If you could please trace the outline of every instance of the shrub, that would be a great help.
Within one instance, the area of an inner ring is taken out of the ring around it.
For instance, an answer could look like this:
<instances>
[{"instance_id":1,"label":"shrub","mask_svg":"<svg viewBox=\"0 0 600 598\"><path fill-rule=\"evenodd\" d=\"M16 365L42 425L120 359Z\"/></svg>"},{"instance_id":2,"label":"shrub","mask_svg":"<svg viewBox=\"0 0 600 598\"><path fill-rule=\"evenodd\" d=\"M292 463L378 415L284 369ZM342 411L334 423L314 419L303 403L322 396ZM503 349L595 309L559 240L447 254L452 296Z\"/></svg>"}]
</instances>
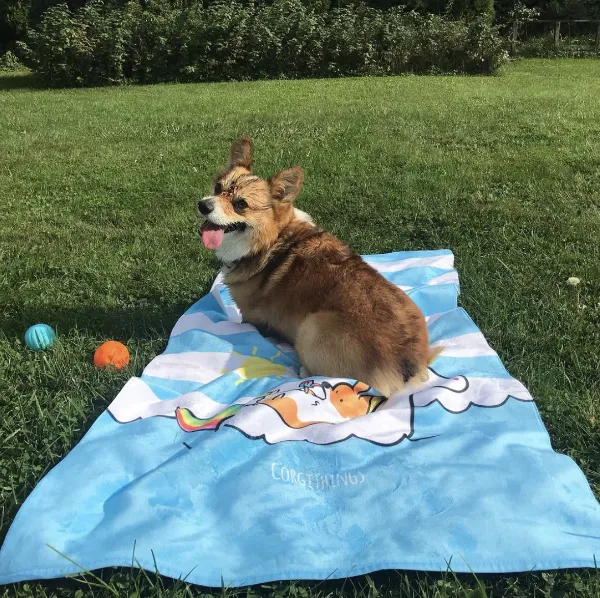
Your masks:
<instances>
[{"instance_id":1,"label":"shrub","mask_svg":"<svg viewBox=\"0 0 600 598\"><path fill-rule=\"evenodd\" d=\"M10 51L6 52L0 56L0 72L4 71L5 72L18 70L22 66L16 55Z\"/></svg>"},{"instance_id":2,"label":"shrub","mask_svg":"<svg viewBox=\"0 0 600 598\"><path fill-rule=\"evenodd\" d=\"M106 8L101 2L92 2L72 13L66 4L55 5L47 10L38 28L28 32L28 44L21 44L24 61L48 84L73 86L82 85L99 85L123 82L123 69L125 32L122 15L119 10Z\"/></svg>"},{"instance_id":3,"label":"shrub","mask_svg":"<svg viewBox=\"0 0 600 598\"><path fill-rule=\"evenodd\" d=\"M130 2L123 9L93 1L73 13L64 5L52 7L44 15L38 27L29 33L25 54L29 64L48 85L94 85L133 82L243 80L266 78L321 77L441 72L448 73L493 73L507 57L502 40L485 15L467 20L454 20L434 15L423 15L398 8L383 11L363 6L347 6L322 12L298 0L276 0L270 4L242 4L236 0L218 0L206 8L200 3L185 5L167 0L149 0L144 8L137 2Z\"/></svg>"}]
</instances>

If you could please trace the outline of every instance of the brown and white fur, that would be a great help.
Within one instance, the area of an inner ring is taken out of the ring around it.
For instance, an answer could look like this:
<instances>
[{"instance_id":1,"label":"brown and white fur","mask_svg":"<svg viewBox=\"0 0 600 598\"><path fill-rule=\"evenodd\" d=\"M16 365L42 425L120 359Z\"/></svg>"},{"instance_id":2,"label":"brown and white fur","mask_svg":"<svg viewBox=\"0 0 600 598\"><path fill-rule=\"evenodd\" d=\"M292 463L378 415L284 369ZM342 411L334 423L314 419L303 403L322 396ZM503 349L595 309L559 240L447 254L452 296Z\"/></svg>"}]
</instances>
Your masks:
<instances>
[{"instance_id":1,"label":"brown and white fur","mask_svg":"<svg viewBox=\"0 0 600 598\"><path fill-rule=\"evenodd\" d=\"M252 141L244 137L232 145L227 166L217 177L213 194L198 202L199 213L207 219L199 229L205 245L214 250L223 263L224 279L245 321L263 330L274 332L294 345L307 374L356 379L366 383L388 396L404 388L409 382L427 380L427 367L440 351L430 349L424 316L410 298L366 263L352 250L334 236L316 227L309 216L292 205L303 182L303 170L297 166L283 170L266 181L252 173Z\"/></svg>"}]
</instances>

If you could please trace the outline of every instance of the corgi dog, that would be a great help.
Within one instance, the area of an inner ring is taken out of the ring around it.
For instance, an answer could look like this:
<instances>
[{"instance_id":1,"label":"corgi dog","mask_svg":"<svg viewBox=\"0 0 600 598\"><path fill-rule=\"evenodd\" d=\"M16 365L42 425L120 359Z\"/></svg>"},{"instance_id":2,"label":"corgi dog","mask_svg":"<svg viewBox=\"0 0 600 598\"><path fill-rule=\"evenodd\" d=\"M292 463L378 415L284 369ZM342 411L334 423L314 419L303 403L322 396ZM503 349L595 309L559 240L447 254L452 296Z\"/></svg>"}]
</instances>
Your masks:
<instances>
[{"instance_id":1,"label":"corgi dog","mask_svg":"<svg viewBox=\"0 0 600 598\"><path fill-rule=\"evenodd\" d=\"M340 240L315 225L310 216L294 207L294 201L302 186L303 172L299 166L284 169L266 181L252 173L253 151L251 140L245 136L232 145L226 167L217 176L212 194L198 202L198 212L205 219L199 230L204 246L214 251L223 265L224 280L245 321L270 334L274 333L294 345L303 366L303 375L348 378L361 381L389 397L414 382L428 380L428 367L441 349L430 349L424 315L408 295L387 280Z\"/></svg>"}]
</instances>

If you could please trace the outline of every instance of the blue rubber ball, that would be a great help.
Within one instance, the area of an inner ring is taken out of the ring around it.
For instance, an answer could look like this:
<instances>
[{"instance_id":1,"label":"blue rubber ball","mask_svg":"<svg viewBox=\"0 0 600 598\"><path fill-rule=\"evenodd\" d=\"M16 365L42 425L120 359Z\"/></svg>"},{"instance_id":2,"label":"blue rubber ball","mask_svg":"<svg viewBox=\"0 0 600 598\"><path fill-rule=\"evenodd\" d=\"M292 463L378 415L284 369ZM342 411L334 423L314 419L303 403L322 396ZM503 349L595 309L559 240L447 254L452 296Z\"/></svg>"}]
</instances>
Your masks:
<instances>
[{"instance_id":1,"label":"blue rubber ball","mask_svg":"<svg viewBox=\"0 0 600 598\"><path fill-rule=\"evenodd\" d=\"M35 324L28 329L25 334L25 342L27 347L35 351L43 350L53 345L56 335L53 329L48 324Z\"/></svg>"}]
</instances>

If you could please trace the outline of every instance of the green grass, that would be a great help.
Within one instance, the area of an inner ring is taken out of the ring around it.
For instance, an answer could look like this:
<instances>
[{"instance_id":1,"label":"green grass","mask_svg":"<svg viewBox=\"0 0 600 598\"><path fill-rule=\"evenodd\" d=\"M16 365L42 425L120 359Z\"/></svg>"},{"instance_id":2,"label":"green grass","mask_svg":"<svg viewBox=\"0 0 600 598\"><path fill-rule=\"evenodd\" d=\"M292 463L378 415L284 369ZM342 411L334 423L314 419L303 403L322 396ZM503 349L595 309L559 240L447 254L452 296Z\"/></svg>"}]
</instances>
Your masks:
<instances>
[{"instance_id":1,"label":"green grass","mask_svg":"<svg viewBox=\"0 0 600 598\"><path fill-rule=\"evenodd\" d=\"M0 543L17 510L39 479L73 447L125 382L165 346L168 332L181 312L208 288L217 266L199 243L195 229L195 204L224 160L231 140L244 133L254 137L257 173L265 175L299 162L306 170L306 184L297 204L362 253L450 247L455 253L462 284L461 300L512 373L531 389L557 450L574 458L600 496L600 174L600 67L598 61L518 61L503 76L486 78L431 77L135 87L56 91L37 89L27 73L0 76ZM245 591L239 595L316 596L600 596L600 573L594 570L509 576L432 575L391 572L341 582L274 584ZM102 582L121 596L200 596L200 589L138 572L110 570L100 573ZM0 596L103 596L111 593L82 581L62 580L0 588ZM106 373L91 366L92 350L109 337L128 343L134 362L125 372ZM22 337L27 326L40 320L56 327L60 338L55 350L38 355L24 349ZM578 293L565 282L572 275L582 279ZM206 595L219 596L235 592L205 590Z\"/></svg>"}]
</instances>

